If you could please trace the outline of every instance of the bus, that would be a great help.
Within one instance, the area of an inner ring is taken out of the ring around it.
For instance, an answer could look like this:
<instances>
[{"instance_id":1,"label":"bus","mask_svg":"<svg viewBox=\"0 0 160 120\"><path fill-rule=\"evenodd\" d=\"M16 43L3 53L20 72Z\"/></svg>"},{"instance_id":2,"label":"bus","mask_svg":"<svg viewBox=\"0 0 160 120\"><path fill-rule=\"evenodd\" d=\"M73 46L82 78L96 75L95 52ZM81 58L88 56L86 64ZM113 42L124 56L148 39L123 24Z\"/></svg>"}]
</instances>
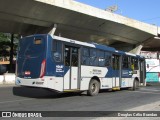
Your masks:
<instances>
[{"instance_id":1,"label":"bus","mask_svg":"<svg viewBox=\"0 0 160 120\"><path fill-rule=\"evenodd\" d=\"M146 59L145 58L146 62L146 82L149 83L153 83L151 82L158 83L160 82L160 56L159 51L141 51L141 55L145 57Z\"/></svg>"},{"instance_id":2,"label":"bus","mask_svg":"<svg viewBox=\"0 0 160 120\"><path fill-rule=\"evenodd\" d=\"M87 95L93 96L98 94L100 89L108 89L119 90L122 88L130 88L134 90L138 88L141 83L142 85L145 81L145 61L144 57L121 51L119 51L114 48L108 46L102 45L95 43L91 43L83 42L58 36L47 34L37 34L21 38L19 44L16 68L16 85L33 87L42 88L46 88L58 92L80 92L87 91Z\"/></svg>"}]
</instances>

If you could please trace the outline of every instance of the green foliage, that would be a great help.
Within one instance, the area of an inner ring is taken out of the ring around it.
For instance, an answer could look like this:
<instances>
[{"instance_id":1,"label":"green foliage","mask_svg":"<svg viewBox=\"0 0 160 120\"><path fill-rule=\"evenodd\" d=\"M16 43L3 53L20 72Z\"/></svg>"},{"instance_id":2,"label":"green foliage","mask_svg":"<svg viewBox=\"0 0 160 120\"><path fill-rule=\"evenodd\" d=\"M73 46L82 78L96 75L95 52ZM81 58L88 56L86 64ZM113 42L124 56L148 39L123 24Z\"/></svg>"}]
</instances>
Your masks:
<instances>
[{"instance_id":1,"label":"green foliage","mask_svg":"<svg viewBox=\"0 0 160 120\"><path fill-rule=\"evenodd\" d=\"M0 57L4 57L9 56L10 51L11 39L11 34L7 33L0 33ZM18 45L19 37L19 36L15 34L14 37L14 53L13 51L14 55L16 55L16 50Z\"/></svg>"},{"instance_id":2,"label":"green foliage","mask_svg":"<svg viewBox=\"0 0 160 120\"><path fill-rule=\"evenodd\" d=\"M10 42L10 36L12 35L4 33L0 33L0 43L5 41L6 42Z\"/></svg>"}]
</instances>

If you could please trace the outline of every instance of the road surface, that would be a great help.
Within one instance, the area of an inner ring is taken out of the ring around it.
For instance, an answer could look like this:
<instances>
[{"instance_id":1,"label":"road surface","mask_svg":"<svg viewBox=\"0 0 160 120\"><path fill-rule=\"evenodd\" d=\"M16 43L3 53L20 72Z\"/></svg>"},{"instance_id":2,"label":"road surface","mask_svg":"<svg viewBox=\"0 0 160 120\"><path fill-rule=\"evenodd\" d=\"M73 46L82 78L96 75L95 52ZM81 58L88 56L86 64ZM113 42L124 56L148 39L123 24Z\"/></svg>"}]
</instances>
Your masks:
<instances>
[{"instance_id":1,"label":"road surface","mask_svg":"<svg viewBox=\"0 0 160 120\"><path fill-rule=\"evenodd\" d=\"M99 92L98 96L92 96L94 97L86 96L85 92L82 95L69 93L70 94L57 94L53 92L47 90L41 89L23 87L15 86L4 86L6 87L1 86L0 89L0 110L3 111L124 111L128 110L141 111L148 110L146 111L154 110L154 107L155 109L160 111L160 105L159 107L160 101L160 86L153 86L141 87L139 90L135 91L126 90L116 91L107 91L107 90ZM145 108L146 105L150 105ZM58 119L63 119L61 118L55 118ZM70 119L72 118L67 118Z\"/></svg>"}]
</instances>

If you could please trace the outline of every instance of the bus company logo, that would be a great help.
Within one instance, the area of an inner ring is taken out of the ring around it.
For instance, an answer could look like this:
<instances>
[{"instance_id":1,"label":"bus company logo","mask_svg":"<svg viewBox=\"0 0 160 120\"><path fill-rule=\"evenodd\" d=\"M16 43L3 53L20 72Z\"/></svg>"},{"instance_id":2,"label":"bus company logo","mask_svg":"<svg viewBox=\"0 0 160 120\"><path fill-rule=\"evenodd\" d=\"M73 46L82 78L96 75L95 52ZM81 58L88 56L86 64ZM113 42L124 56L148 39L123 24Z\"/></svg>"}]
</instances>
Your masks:
<instances>
[{"instance_id":1,"label":"bus company logo","mask_svg":"<svg viewBox=\"0 0 160 120\"><path fill-rule=\"evenodd\" d=\"M11 117L11 112L2 112L2 117Z\"/></svg>"},{"instance_id":2,"label":"bus company logo","mask_svg":"<svg viewBox=\"0 0 160 120\"><path fill-rule=\"evenodd\" d=\"M56 65L56 72L64 72L64 68L63 70L64 66L62 65Z\"/></svg>"},{"instance_id":3,"label":"bus company logo","mask_svg":"<svg viewBox=\"0 0 160 120\"><path fill-rule=\"evenodd\" d=\"M122 73L124 75L128 75L129 73L129 71L127 70L123 70Z\"/></svg>"},{"instance_id":4,"label":"bus company logo","mask_svg":"<svg viewBox=\"0 0 160 120\"><path fill-rule=\"evenodd\" d=\"M39 85L43 85L45 83L43 82L36 82L35 84Z\"/></svg>"},{"instance_id":5,"label":"bus company logo","mask_svg":"<svg viewBox=\"0 0 160 120\"><path fill-rule=\"evenodd\" d=\"M63 68L63 65L57 65L56 68L61 69Z\"/></svg>"}]
</instances>

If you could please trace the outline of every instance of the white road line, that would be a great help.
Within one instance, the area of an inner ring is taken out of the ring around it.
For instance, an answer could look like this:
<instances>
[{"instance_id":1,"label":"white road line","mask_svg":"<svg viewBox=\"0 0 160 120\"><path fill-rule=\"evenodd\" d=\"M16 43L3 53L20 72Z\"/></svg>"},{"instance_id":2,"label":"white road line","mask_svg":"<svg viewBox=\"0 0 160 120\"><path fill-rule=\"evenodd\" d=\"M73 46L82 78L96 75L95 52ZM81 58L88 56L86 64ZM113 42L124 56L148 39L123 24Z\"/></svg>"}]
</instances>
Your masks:
<instances>
[{"instance_id":1,"label":"white road line","mask_svg":"<svg viewBox=\"0 0 160 120\"><path fill-rule=\"evenodd\" d=\"M160 90L153 89L141 88L141 90L152 91L159 91L160 93Z\"/></svg>"},{"instance_id":2,"label":"white road line","mask_svg":"<svg viewBox=\"0 0 160 120\"><path fill-rule=\"evenodd\" d=\"M21 99L23 100L18 100L8 101L4 101L0 102L0 104L7 103L17 102L21 101L25 101L34 100L32 99Z\"/></svg>"},{"instance_id":3,"label":"white road line","mask_svg":"<svg viewBox=\"0 0 160 120\"><path fill-rule=\"evenodd\" d=\"M155 94L160 94L160 93L149 92L139 91L128 91L131 92L135 92L142 93Z\"/></svg>"}]
</instances>

